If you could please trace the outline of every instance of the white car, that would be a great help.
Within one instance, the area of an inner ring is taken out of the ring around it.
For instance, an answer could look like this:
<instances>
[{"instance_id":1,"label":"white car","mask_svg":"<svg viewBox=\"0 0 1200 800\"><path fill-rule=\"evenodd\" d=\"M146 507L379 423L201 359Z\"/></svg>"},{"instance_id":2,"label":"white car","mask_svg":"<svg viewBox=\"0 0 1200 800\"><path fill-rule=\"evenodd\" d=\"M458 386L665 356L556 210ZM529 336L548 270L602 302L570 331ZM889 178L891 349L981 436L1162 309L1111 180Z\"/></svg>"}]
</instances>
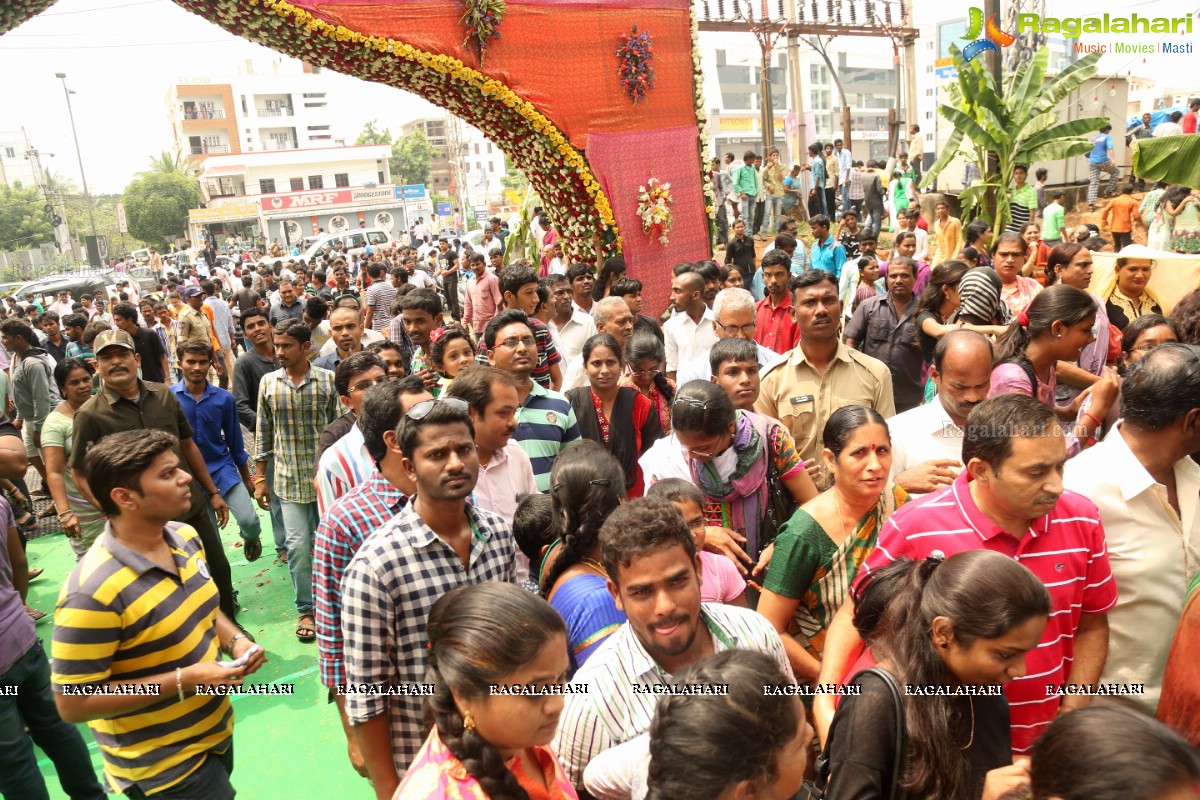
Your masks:
<instances>
[{"instance_id":1,"label":"white car","mask_svg":"<svg viewBox=\"0 0 1200 800\"><path fill-rule=\"evenodd\" d=\"M377 249L400 244L387 231L381 228L363 228L336 234L329 234L316 240L303 251L299 257L307 263L311 263L314 258L328 246L336 247L338 243L343 243L347 255L354 257L362 254L368 244Z\"/></svg>"}]
</instances>

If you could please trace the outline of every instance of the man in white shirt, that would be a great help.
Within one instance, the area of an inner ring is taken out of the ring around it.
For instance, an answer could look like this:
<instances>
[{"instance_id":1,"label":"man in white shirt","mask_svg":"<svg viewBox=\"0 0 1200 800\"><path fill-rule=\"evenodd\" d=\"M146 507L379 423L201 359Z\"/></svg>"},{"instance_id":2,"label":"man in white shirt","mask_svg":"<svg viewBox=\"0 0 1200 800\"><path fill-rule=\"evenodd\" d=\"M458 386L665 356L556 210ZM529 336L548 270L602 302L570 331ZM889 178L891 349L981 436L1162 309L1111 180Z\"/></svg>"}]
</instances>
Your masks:
<instances>
[{"instance_id":1,"label":"man in white shirt","mask_svg":"<svg viewBox=\"0 0 1200 800\"><path fill-rule=\"evenodd\" d=\"M780 354L755 342L756 324L756 308L753 296L747 289L729 288L720 291L715 298L712 309L713 319L711 323L716 339L739 338L755 344L760 368L764 370L782 358ZM677 385L681 387L693 380L711 381L712 371L708 349L703 353L679 368L677 376Z\"/></svg>"},{"instance_id":2,"label":"man in white shirt","mask_svg":"<svg viewBox=\"0 0 1200 800\"><path fill-rule=\"evenodd\" d=\"M1167 136L1183 135L1183 130L1179 122L1182 117L1182 112L1177 111L1172 113L1168 120L1161 123L1155 127L1152 136L1156 138Z\"/></svg>"},{"instance_id":3,"label":"man in white shirt","mask_svg":"<svg viewBox=\"0 0 1200 800\"><path fill-rule=\"evenodd\" d=\"M956 330L945 334L934 349L931 376L939 388L935 400L892 417L888 421L892 445L891 479L913 495L925 494L952 483L962 467L963 426L970 411L989 395L993 348L987 338L974 331Z\"/></svg>"},{"instance_id":4,"label":"man in white shirt","mask_svg":"<svg viewBox=\"0 0 1200 800\"><path fill-rule=\"evenodd\" d=\"M604 523L599 538L609 592L628 619L591 655L575 675L572 684L587 687L587 692L567 694L553 744L568 780L581 787L586 766L598 754L648 731L659 698L656 689L675 683L672 677L705 656L733 648L753 650L772 656L789 684L796 680L778 634L766 619L751 610L721 603L700 603L699 561L694 538L674 504L662 498L639 498L616 508Z\"/></svg>"},{"instance_id":5,"label":"man in white shirt","mask_svg":"<svg viewBox=\"0 0 1200 800\"><path fill-rule=\"evenodd\" d=\"M555 343L564 363L570 363L581 354L583 346L587 339L598 332L594 319L588 314L574 307L572 297L571 284L564 275L551 275L550 280L550 291L555 313L549 327L555 339Z\"/></svg>"},{"instance_id":6,"label":"man in white shirt","mask_svg":"<svg viewBox=\"0 0 1200 800\"><path fill-rule=\"evenodd\" d=\"M1200 573L1200 468L1188 455L1200 449L1200 347L1172 342L1155 348L1132 365L1122 380L1121 422L1098 444L1067 462L1062 486L1087 497L1097 505L1105 534L1111 570L1119 588L1117 604L1108 614L1109 648L1099 683L1144 686L1144 693L1100 698L1096 702L1115 702L1151 716L1156 714L1169 649L1188 594L1188 586Z\"/></svg>"},{"instance_id":7,"label":"man in white shirt","mask_svg":"<svg viewBox=\"0 0 1200 800\"><path fill-rule=\"evenodd\" d=\"M663 325L668 377L674 379L681 365L687 365L706 352L718 340L711 324L713 314L704 301L704 278L697 273L689 271L673 277L670 301L677 312Z\"/></svg>"},{"instance_id":8,"label":"man in white shirt","mask_svg":"<svg viewBox=\"0 0 1200 800\"><path fill-rule=\"evenodd\" d=\"M73 313L71 296L69 291L63 290L58 293L56 301L49 306L46 310L53 314L61 320L62 317Z\"/></svg>"},{"instance_id":9,"label":"man in white shirt","mask_svg":"<svg viewBox=\"0 0 1200 800\"><path fill-rule=\"evenodd\" d=\"M542 255L549 258L548 271L549 275L566 275L567 267L560 255L560 249L558 243L554 242L546 246L542 251Z\"/></svg>"}]
</instances>

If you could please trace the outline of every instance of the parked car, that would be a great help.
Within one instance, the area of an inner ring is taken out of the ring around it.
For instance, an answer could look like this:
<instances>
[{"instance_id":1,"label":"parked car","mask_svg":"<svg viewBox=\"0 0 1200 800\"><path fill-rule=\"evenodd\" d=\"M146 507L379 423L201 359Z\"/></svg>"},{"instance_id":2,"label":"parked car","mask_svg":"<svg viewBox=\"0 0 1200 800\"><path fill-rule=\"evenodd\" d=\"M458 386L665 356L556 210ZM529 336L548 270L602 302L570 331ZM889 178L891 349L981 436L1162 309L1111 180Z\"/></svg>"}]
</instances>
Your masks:
<instances>
[{"instance_id":1,"label":"parked car","mask_svg":"<svg viewBox=\"0 0 1200 800\"><path fill-rule=\"evenodd\" d=\"M21 301L29 293L40 296L53 296L62 291L69 291L73 300L78 301L85 293L112 301L117 299L116 284L118 279L113 272L93 273L82 272L75 274L67 274L40 279L21 285L14 293Z\"/></svg>"},{"instance_id":2,"label":"parked car","mask_svg":"<svg viewBox=\"0 0 1200 800\"><path fill-rule=\"evenodd\" d=\"M142 266L132 267L128 272L128 279L135 283L138 293L143 295L157 290L159 282L159 278L151 268Z\"/></svg>"},{"instance_id":3,"label":"parked car","mask_svg":"<svg viewBox=\"0 0 1200 800\"><path fill-rule=\"evenodd\" d=\"M347 254L353 257L361 255L368 244L377 249L399 244L388 231L381 228L365 228L334 234L328 234L309 245L299 257L308 263L327 247L335 247L339 243L344 244Z\"/></svg>"}]
</instances>

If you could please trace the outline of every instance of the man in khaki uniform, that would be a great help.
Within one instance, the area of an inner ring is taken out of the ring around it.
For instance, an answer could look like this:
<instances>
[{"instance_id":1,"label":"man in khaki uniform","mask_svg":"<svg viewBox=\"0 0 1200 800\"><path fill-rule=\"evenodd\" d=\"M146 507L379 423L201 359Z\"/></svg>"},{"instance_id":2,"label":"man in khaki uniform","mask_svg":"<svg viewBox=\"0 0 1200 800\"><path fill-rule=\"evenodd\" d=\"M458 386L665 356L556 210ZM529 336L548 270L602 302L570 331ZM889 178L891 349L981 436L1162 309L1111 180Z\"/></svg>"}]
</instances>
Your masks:
<instances>
[{"instance_id":1,"label":"man in khaki uniform","mask_svg":"<svg viewBox=\"0 0 1200 800\"><path fill-rule=\"evenodd\" d=\"M872 408L886 419L895 414L891 372L885 364L848 347L839 340L839 326L842 310L836 277L823 270L810 270L793 279L791 316L800 328L800 343L763 374L754 411L776 418L788 427L814 481L821 490L829 486L829 475L820 462L823 428L832 412L846 405L862 405Z\"/></svg>"}]
</instances>

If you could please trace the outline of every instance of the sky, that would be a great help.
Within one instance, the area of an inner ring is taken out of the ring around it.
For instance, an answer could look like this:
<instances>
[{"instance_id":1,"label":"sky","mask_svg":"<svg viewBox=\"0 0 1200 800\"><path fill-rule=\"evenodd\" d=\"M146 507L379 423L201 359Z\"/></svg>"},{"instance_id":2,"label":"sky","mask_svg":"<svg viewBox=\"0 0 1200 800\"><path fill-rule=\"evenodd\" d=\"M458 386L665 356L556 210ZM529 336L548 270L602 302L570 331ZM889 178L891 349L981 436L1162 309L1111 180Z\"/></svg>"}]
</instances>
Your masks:
<instances>
[{"instance_id":1,"label":"sky","mask_svg":"<svg viewBox=\"0 0 1200 800\"><path fill-rule=\"evenodd\" d=\"M43 165L79 183L80 176L61 82L53 76L60 71L67 75L89 189L95 193L119 193L135 172L145 169L151 157L174 146L166 114L165 98L172 77L192 75L231 75L250 58L259 68L283 56L227 32L167 0L60 0L54 6L0 39L0 114L0 131L24 127L32 143L43 155ZM334 74L336 99L343 110L340 133L351 140L368 120L375 118L394 131L404 122L444 112L417 96L392 88ZM1047 0L1047 14L1070 16L1139 12L1142 16L1179 15L1200 11L1200 1ZM1198 64L1199 54L1188 57L1148 59L1106 56L1099 65L1102 73L1131 71L1164 82L1180 81L1179 61ZM969 2L958 0L964 14Z\"/></svg>"}]
</instances>

